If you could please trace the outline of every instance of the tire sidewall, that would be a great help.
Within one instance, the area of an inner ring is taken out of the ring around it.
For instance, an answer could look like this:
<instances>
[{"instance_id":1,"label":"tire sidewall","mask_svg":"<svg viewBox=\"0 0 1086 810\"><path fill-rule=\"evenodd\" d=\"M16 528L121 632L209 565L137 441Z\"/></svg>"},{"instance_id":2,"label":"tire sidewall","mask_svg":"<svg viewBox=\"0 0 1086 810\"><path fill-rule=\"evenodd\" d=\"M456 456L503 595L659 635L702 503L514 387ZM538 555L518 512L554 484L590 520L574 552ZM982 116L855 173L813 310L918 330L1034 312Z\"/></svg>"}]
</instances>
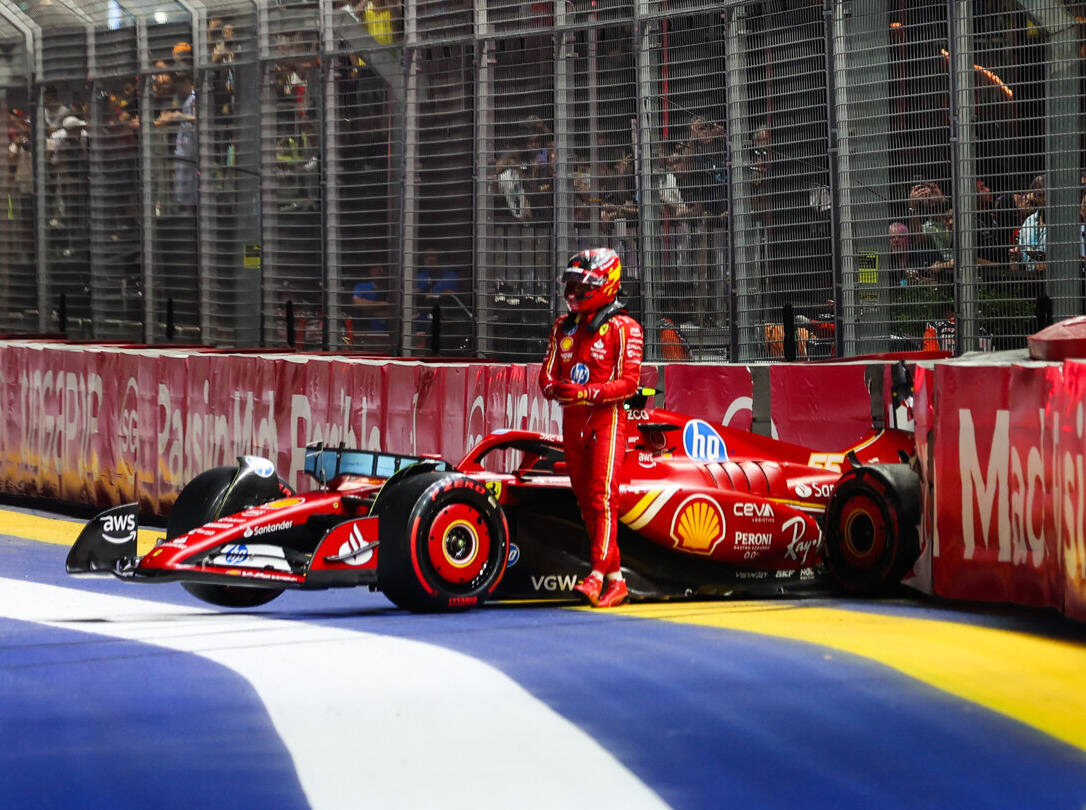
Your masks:
<instances>
[{"instance_id":1,"label":"tire sidewall","mask_svg":"<svg viewBox=\"0 0 1086 810\"><path fill-rule=\"evenodd\" d=\"M896 587L915 561L918 548L915 525L909 522L913 504L911 494L898 491L904 486L910 486L911 482L898 481L898 477L873 468L857 468L846 473L839 481L827 510L824 552L825 563L834 580L847 592L865 595L885 593ZM885 535L876 541L882 544L871 562L862 566L856 566L845 548L845 531L850 509L860 499L866 499L877 511Z\"/></svg>"},{"instance_id":2,"label":"tire sidewall","mask_svg":"<svg viewBox=\"0 0 1086 810\"><path fill-rule=\"evenodd\" d=\"M440 611L468 609L482 604L496 588L505 570L509 549L508 528L501 508L482 482L457 473L423 473L401 482L396 492L388 493L380 515L380 542L378 558L379 585L389 598L399 606L416 611ZM459 585L447 581L438 573L429 557L427 546L429 534L435 520L445 507L464 503L475 513L488 536L489 548L479 574L467 584Z\"/></svg>"},{"instance_id":3,"label":"tire sidewall","mask_svg":"<svg viewBox=\"0 0 1086 810\"><path fill-rule=\"evenodd\" d=\"M211 469L199 474L183 487L167 519L166 542L219 517L225 508L233 507L235 502L242 503L239 510L265 501L263 494L229 491L238 473L237 467L224 466ZM199 600L221 607L244 608L263 605L279 596L285 589L277 588L251 587L180 581L182 588Z\"/></svg>"}]
</instances>

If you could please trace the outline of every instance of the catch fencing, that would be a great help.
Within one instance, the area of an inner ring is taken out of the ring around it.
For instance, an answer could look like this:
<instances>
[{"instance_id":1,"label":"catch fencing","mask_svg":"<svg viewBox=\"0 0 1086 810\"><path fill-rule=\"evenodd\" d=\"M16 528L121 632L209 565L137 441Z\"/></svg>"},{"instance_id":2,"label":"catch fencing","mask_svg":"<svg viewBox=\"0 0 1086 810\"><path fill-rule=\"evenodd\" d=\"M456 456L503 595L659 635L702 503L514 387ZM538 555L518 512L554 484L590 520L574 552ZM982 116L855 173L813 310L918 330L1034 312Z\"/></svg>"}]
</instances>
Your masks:
<instances>
[{"instance_id":1,"label":"catch fencing","mask_svg":"<svg viewBox=\"0 0 1086 810\"><path fill-rule=\"evenodd\" d=\"M964 351L1016 348L1041 324L1083 312L1084 30L1083 5L1052 0L965 0L710 2L691 0L479 0L475 2L294 0L55 0L45 3L0 0L0 105L7 170L0 177L6 220L0 232L0 333L62 333L77 339L490 357L505 360L538 359L561 304L556 272L576 249L608 244L623 256L626 304L645 323L649 359L746 360L846 356L912 347Z\"/></svg>"}]
</instances>

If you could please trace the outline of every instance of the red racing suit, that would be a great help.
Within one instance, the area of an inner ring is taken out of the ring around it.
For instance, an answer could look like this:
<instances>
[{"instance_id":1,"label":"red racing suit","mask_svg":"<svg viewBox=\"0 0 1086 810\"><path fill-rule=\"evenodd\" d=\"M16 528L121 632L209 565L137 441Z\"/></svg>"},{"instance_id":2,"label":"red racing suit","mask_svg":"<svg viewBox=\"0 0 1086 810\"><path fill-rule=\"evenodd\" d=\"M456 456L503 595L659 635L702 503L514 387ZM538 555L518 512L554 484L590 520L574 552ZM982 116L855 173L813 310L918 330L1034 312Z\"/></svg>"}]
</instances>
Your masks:
<instances>
[{"instance_id":1,"label":"red racing suit","mask_svg":"<svg viewBox=\"0 0 1086 810\"><path fill-rule=\"evenodd\" d=\"M540 386L545 397L559 401L563 407L563 444L571 485L586 525L593 569L605 574L620 573L620 557L616 541L618 497L621 471L626 449L627 421L623 402L635 393L639 382L643 347L642 329L636 320L621 311L592 329L599 319L588 313L560 317L553 326L547 351L540 373Z\"/></svg>"}]
</instances>

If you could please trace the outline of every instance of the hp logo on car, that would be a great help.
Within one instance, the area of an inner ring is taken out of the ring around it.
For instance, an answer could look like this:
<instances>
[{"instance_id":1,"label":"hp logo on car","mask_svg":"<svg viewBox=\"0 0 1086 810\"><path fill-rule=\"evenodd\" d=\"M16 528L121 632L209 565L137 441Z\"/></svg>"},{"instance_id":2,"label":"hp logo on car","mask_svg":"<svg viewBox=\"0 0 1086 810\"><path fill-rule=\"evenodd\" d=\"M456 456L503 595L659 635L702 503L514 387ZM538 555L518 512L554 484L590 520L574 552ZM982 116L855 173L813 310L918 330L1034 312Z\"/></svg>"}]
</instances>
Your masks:
<instances>
[{"instance_id":1,"label":"hp logo on car","mask_svg":"<svg viewBox=\"0 0 1086 810\"><path fill-rule=\"evenodd\" d=\"M275 472L275 466L271 461L262 457L254 456L245 456L243 460L246 465L258 476L262 478L270 478Z\"/></svg>"},{"instance_id":2,"label":"hp logo on car","mask_svg":"<svg viewBox=\"0 0 1086 810\"><path fill-rule=\"evenodd\" d=\"M695 419L687 422L683 430L683 446L687 456L694 460L704 462L726 462L728 458L727 449L724 441L713 426L703 420Z\"/></svg>"},{"instance_id":3,"label":"hp logo on car","mask_svg":"<svg viewBox=\"0 0 1086 810\"><path fill-rule=\"evenodd\" d=\"M228 564L239 564L246 561L249 557L248 547L240 543L236 545L228 546L225 550L225 559Z\"/></svg>"}]
</instances>

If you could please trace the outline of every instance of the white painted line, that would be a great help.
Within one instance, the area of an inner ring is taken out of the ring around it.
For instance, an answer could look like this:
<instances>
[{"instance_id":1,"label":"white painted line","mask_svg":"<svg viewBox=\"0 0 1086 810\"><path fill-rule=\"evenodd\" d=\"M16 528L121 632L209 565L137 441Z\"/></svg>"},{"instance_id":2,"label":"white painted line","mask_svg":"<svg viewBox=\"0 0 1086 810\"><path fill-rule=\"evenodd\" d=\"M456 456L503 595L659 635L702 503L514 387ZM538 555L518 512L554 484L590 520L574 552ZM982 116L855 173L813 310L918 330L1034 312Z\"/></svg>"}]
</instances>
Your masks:
<instances>
[{"instance_id":1,"label":"white painted line","mask_svg":"<svg viewBox=\"0 0 1086 810\"><path fill-rule=\"evenodd\" d=\"M421 642L239 613L225 613L0 578L0 616L154 645L204 657L233 669L252 684L294 760L301 784L313 808L480 808L545 808L611 806L651 809L668 805L594 740L493 667L468 656Z\"/></svg>"}]
</instances>

